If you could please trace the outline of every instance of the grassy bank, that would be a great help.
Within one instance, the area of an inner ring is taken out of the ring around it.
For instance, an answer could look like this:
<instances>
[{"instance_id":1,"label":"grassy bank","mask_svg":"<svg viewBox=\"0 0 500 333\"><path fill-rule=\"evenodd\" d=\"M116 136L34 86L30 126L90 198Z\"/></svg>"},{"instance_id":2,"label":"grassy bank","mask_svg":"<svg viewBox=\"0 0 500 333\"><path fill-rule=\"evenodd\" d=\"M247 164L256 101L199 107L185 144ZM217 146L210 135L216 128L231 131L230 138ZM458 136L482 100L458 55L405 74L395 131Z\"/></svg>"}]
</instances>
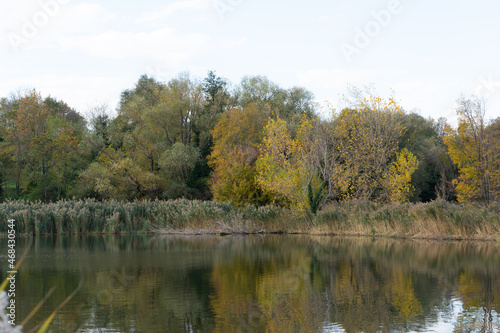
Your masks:
<instances>
[{"instance_id":1,"label":"grassy bank","mask_svg":"<svg viewBox=\"0 0 500 333\"><path fill-rule=\"evenodd\" d=\"M450 239L500 239L500 209L499 205L481 206L465 206L444 201L435 201L427 203L416 203L379 205L371 202L353 202L335 204L327 207L315 217L315 226L309 232L320 234L329 233L401 237Z\"/></svg>"},{"instance_id":2,"label":"grassy bank","mask_svg":"<svg viewBox=\"0 0 500 333\"><path fill-rule=\"evenodd\" d=\"M232 204L212 201L191 201L182 199L170 201L144 201L124 202L118 201L100 202L93 199L84 200L65 200L47 204L38 202L11 201L0 204L0 232L7 232L7 219L15 219L17 232L21 234L61 234L139 232L197 233L246 233L271 232L361 235L455 239L500 239L500 209L499 205L483 206L466 206L437 200L429 203L380 205L369 202L352 202L333 204L326 207L310 220L299 217L289 209L273 206L236 208Z\"/></svg>"},{"instance_id":3,"label":"grassy bank","mask_svg":"<svg viewBox=\"0 0 500 333\"><path fill-rule=\"evenodd\" d=\"M260 232L272 225L281 229L281 223L291 212L279 207L271 206L257 208L252 206L241 208L235 208L232 204L209 201L186 200L182 199L167 201L135 201L131 202L115 201L100 202L93 199L83 200L64 200L53 203L11 201L0 204L0 218L2 222L0 232L7 232L7 219L14 219L18 233L35 234L59 234L141 232L177 232L191 230L211 232Z\"/></svg>"}]
</instances>

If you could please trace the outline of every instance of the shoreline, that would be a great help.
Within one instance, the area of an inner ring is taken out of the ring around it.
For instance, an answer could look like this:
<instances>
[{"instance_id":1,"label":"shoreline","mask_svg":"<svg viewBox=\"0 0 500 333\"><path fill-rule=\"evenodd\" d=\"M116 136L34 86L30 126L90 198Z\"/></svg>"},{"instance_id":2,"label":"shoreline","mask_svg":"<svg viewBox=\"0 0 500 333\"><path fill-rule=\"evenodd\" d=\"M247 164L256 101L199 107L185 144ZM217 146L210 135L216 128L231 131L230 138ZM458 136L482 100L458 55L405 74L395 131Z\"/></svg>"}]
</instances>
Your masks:
<instances>
[{"instance_id":1,"label":"shoreline","mask_svg":"<svg viewBox=\"0 0 500 333\"><path fill-rule=\"evenodd\" d=\"M380 234L372 234L349 232L341 233L329 232L323 233L311 231L311 232L294 231L290 232L282 231L261 231L257 232L247 231L236 231L206 230L202 229L198 230L189 229L185 230L174 230L158 231L136 232L120 232L116 233L96 232L92 232L73 234L68 233L58 234L49 233L35 234L24 233L16 235L16 237L25 237L36 236L34 237L65 236L71 237L78 236L102 236L107 235L126 236L139 235L162 236L211 236L216 237L239 236L267 236L272 235L295 236L328 237L337 238L363 238L403 240L425 240L441 242L477 242L500 243L500 235L494 236L472 236L468 237L453 235L436 234L422 235ZM0 237L7 237L7 233L0 233Z\"/></svg>"},{"instance_id":2,"label":"shoreline","mask_svg":"<svg viewBox=\"0 0 500 333\"><path fill-rule=\"evenodd\" d=\"M364 201L352 201L327 205L316 215L306 217L288 208L276 206L267 206L259 207L251 206L237 207L230 203L181 199L168 201L111 201L103 202L92 199L64 200L52 203L13 201L0 203L0 221L15 220L16 235L41 235L130 234L183 234L188 235L209 234L216 235L257 234L293 234L378 237L407 239L466 240L500 241L500 209L499 205L480 206L464 205L443 201L433 201L428 203L380 204ZM7 233L7 223L0 223L0 235Z\"/></svg>"}]
</instances>

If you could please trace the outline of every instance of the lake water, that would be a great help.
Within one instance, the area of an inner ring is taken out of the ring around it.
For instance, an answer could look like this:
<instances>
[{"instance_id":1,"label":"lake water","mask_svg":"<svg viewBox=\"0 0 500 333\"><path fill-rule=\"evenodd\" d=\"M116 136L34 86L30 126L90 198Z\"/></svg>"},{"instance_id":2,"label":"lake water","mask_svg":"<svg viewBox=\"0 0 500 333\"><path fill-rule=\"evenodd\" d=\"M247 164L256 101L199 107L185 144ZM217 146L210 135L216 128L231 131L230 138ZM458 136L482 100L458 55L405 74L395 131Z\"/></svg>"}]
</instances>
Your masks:
<instances>
[{"instance_id":1,"label":"lake water","mask_svg":"<svg viewBox=\"0 0 500 333\"><path fill-rule=\"evenodd\" d=\"M77 293L58 313L50 328L54 332L200 332L500 332L500 245L492 243L469 243L379 239L272 235L268 236L109 236L87 236L41 237L34 239L29 254L19 270L16 280L17 323L21 322L52 287L57 288L26 326L29 330L42 321L70 294L82 284ZM7 262L7 239L3 236L0 240L1 278L5 277ZM21 253L29 238L18 238L17 252Z\"/></svg>"}]
</instances>

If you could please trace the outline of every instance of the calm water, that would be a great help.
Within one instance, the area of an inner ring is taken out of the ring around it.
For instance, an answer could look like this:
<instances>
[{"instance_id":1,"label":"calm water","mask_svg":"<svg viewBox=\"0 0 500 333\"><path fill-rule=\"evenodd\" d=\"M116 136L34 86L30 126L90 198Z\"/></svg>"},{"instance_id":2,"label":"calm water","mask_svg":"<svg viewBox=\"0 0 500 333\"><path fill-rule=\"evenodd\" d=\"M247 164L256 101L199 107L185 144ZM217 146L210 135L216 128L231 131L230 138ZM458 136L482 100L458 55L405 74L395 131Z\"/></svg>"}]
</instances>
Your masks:
<instances>
[{"instance_id":1,"label":"calm water","mask_svg":"<svg viewBox=\"0 0 500 333\"><path fill-rule=\"evenodd\" d=\"M31 328L49 315L51 311L82 283L77 295L68 302L55 318L51 328L53 332L148 332L385 332L500 332L500 245L371 239L292 236L207 237L199 236L93 236L89 237L41 237L34 240L30 251L17 276L17 315L18 324L54 285L55 291L26 327ZM1 277L5 276L7 240L3 236L0 240ZM20 238L16 250L21 253L27 239Z\"/></svg>"}]
</instances>

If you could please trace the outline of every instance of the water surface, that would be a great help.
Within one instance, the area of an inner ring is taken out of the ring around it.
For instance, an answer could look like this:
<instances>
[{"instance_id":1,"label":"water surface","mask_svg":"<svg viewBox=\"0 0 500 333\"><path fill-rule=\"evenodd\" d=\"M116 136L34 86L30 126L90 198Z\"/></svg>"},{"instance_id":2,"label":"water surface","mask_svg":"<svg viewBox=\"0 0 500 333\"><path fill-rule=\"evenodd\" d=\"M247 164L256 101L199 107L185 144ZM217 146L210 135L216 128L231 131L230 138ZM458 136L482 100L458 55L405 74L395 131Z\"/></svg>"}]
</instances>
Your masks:
<instances>
[{"instance_id":1,"label":"water surface","mask_svg":"<svg viewBox=\"0 0 500 333\"><path fill-rule=\"evenodd\" d=\"M217 237L195 236L87 236L41 237L34 239L31 249L17 276L16 297L18 324L54 285L56 290L26 327L30 329L45 318L81 283L78 293L59 312L51 326L53 332L191 332L499 332L500 286L500 248L496 243L449 243L425 241L297 236L235 236ZM17 250L19 254L27 243L27 238L18 238ZM7 240L4 236L0 240L0 249L7 249ZM7 266L6 255L0 254L2 268ZM5 276L6 269L2 269L1 276Z\"/></svg>"}]
</instances>

